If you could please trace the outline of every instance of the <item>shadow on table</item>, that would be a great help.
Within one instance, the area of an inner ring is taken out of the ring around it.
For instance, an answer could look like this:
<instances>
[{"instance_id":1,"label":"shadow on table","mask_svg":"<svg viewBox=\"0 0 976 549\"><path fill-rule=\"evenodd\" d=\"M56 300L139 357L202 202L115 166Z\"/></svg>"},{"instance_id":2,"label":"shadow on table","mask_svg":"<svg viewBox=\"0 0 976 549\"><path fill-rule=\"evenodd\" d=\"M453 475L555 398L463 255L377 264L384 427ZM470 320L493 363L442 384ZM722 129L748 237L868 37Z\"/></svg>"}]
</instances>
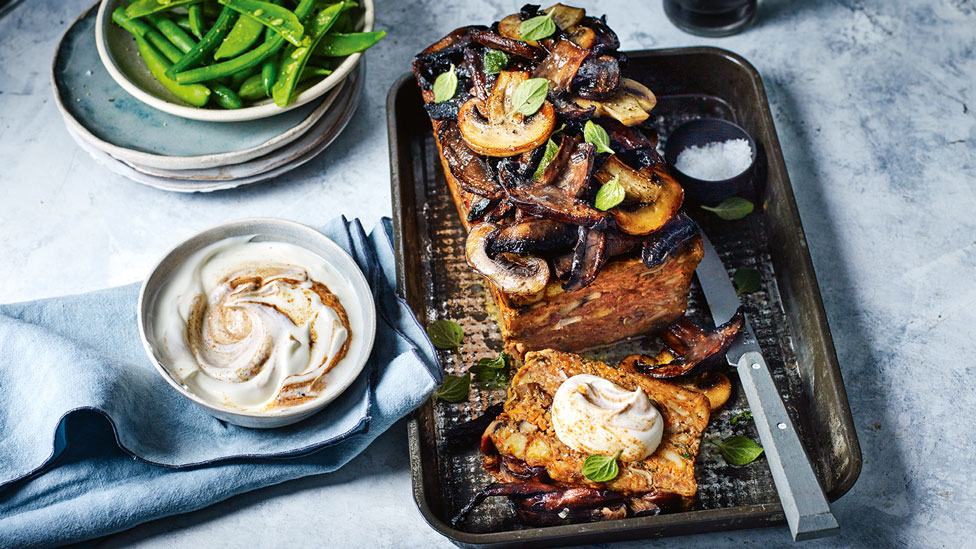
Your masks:
<instances>
[{"instance_id":1,"label":"shadow on table","mask_svg":"<svg viewBox=\"0 0 976 549\"><path fill-rule=\"evenodd\" d=\"M862 450L863 466L859 479L850 492L832 505L842 529L840 539L858 546L897 546L908 523L904 518L885 512L885 502L904 495L909 502L925 495L906 493L907 466L897 444L890 443L901 435L895 432L888 380L883 377L880 365L891 356L884 344L871 328L871 313L863 311L861 298L844 251L850 229L829 212L828 188L821 176L826 171L819 167L832 159L814 157L816 133L794 117L804 111L787 87L765 81L773 102L783 114L778 122L781 143L793 145L784 147L793 188L808 214L803 220L808 242L812 244L811 254L820 259L817 270L827 312ZM809 215L818 211L824 215Z\"/></svg>"},{"instance_id":2,"label":"shadow on table","mask_svg":"<svg viewBox=\"0 0 976 549\"><path fill-rule=\"evenodd\" d=\"M789 0L760 0L755 22L752 28L758 28L772 24L782 24L784 18L797 18L802 12L811 11L818 11L826 9L843 9L841 5L832 0L805 0L801 1Z\"/></svg>"}]
</instances>

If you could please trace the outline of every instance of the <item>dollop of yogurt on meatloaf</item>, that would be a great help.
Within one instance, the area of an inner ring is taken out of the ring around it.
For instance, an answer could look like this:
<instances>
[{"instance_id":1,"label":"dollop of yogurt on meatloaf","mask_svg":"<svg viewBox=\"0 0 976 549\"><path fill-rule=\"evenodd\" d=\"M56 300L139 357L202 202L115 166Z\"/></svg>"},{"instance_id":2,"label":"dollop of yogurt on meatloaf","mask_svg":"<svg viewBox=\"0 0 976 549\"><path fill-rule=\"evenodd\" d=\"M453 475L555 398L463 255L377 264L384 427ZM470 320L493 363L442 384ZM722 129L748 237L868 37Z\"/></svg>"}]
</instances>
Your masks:
<instances>
[{"instance_id":1,"label":"dollop of yogurt on meatloaf","mask_svg":"<svg viewBox=\"0 0 976 549\"><path fill-rule=\"evenodd\" d=\"M554 397L551 412L552 423L559 440L572 449L583 453L611 456L620 451L622 461L639 461L652 454L660 444L663 436L663 418L648 396L641 388L631 391L603 378L589 374L580 374L569 378L560 385Z\"/></svg>"}]
</instances>

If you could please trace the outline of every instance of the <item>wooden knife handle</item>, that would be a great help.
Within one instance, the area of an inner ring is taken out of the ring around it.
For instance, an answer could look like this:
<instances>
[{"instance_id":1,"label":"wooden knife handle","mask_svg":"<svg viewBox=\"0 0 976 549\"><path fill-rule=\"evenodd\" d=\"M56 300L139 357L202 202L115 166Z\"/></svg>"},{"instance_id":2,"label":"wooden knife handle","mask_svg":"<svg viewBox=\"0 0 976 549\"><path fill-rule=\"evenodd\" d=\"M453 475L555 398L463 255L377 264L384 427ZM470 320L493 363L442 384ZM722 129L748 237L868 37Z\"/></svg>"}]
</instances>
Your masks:
<instances>
[{"instance_id":1,"label":"wooden knife handle","mask_svg":"<svg viewBox=\"0 0 976 549\"><path fill-rule=\"evenodd\" d=\"M753 350L743 354L737 364L738 373L749 404L784 512L794 540L803 540L829 536L838 532L839 527L794 426L779 395L768 367L761 354Z\"/></svg>"}]
</instances>

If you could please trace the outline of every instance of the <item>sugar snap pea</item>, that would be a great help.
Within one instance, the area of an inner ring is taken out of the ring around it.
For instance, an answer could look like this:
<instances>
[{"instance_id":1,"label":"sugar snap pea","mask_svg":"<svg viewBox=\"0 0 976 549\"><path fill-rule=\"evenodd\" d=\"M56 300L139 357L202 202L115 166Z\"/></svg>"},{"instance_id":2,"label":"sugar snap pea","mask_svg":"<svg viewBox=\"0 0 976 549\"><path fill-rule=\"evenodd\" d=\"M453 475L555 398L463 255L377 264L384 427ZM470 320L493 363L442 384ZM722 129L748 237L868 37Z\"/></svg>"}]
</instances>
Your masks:
<instances>
[{"instance_id":1,"label":"sugar snap pea","mask_svg":"<svg viewBox=\"0 0 976 549\"><path fill-rule=\"evenodd\" d=\"M185 6L201 2L203 0L135 0L126 8L125 13L129 18L137 18L154 13L171 9L176 7Z\"/></svg>"},{"instance_id":2,"label":"sugar snap pea","mask_svg":"<svg viewBox=\"0 0 976 549\"><path fill-rule=\"evenodd\" d=\"M331 57L342 57L368 49L377 43L386 35L386 31L375 31L373 32L363 32L343 34L341 33L331 33L321 39L318 44L315 50L315 54Z\"/></svg>"},{"instance_id":3,"label":"sugar snap pea","mask_svg":"<svg viewBox=\"0 0 976 549\"><path fill-rule=\"evenodd\" d=\"M217 60L234 57L242 53L252 46L260 37L265 28L264 24L246 14L242 14L239 18L230 32L220 45L214 55L214 59Z\"/></svg>"},{"instance_id":4,"label":"sugar snap pea","mask_svg":"<svg viewBox=\"0 0 976 549\"><path fill-rule=\"evenodd\" d=\"M188 16L180 16L173 21L182 29L187 31L191 30Z\"/></svg>"},{"instance_id":5,"label":"sugar snap pea","mask_svg":"<svg viewBox=\"0 0 976 549\"><path fill-rule=\"evenodd\" d=\"M205 25L202 4L192 4L187 8L188 14L188 18L190 26L190 30L197 39L202 39L205 28Z\"/></svg>"},{"instance_id":6,"label":"sugar snap pea","mask_svg":"<svg viewBox=\"0 0 976 549\"><path fill-rule=\"evenodd\" d=\"M276 81L277 75L277 64L274 58L271 58L264 61L261 71L262 81L267 96L271 96L273 87Z\"/></svg>"},{"instance_id":7,"label":"sugar snap pea","mask_svg":"<svg viewBox=\"0 0 976 549\"><path fill-rule=\"evenodd\" d=\"M208 101L212 91L207 87L201 84L183 85L176 82L167 76L166 72L169 65L165 58L143 38L137 34L133 34L136 40L139 53L153 77L176 97L196 107L203 107Z\"/></svg>"},{"instance_id":8,"label":"sugar snap pea","mask_svg":"<svg viewBox=\"0 0 976 549\"><path fill-rule=\"evenodd\" d=\"M197 45L196 41L174 22L162 14L151 14L145 18L151 23L174 45L184 54L188 52Z\"/></svg>"},{"instance_id":9,"label":"sugar snap pea","mask_svg":"<svg viewBox=\"0 0 976 549\"><path fill-rule=\"evenodd\" d=\"M231 8L241 13L252 17L259 21L268 28L284 37L287 41L296 46L300 46L305 30L299 18L294 12L276 4L259 0L218 0L223 6Z\"/></svg>"},{"instance_id":10,"label":"sugar snap pea","mask_svg":"<svg viewBox=\"0 0 976 549\"><path fill-rule=\"evenodd\" d=\"M232 59L211 65L185 71L176 75L176 80L183 84L202 82L216 79L231 75L239 71L255 67L270 56L278 52L285 42L284 37L277 34L257 47ZM301 19L306 18L314 7L316 0L301 0L294 12Z\"/></svg>"},{"instance_id":11,"label":"sugar snap pea","mask_svg":"<svg viewBox=\"0 0 976 549\"><path fill-rule=\"evenodd\" d=\"M162 35L147 24L137 19L131 19L126 16L123 8L120 7L112 12L112 20L121 27L132 34L141 36L149 41L166 57L172 62L180 58L182 54L173 44Z\"/></svg>"},{"instance_id":12,"label":"sugar snap pea","mask_svg":"<svg viewBox=\"0 0 976 549\"><path fill-rule=\"evenodd\" d=\"M259 74L259 70L252 67L251 69L243 70L236 73L228 77L224 77L230 82L227 85L233 89L239 88L243 82L253 75Z\"/></svg>"},{"instance_id":13,"label":"sugar snap pea","mask_svg":"<svg viewBox=\"0 0 976 549\"><path fill-rule=\"evenodd\" d=\"M264 87L262 75L255 74L244 80L239 89L238 94L243 100L254 101L269 96ZM299 80L300 83L313 78L321 77L330 75L332 71L324 68L307 65L303 71Z\"/></svg>"},{"instance_id":14,"label":"sugar snap pea","mask_svg":"<svg viewBox=\"0 0 976 549\"><path fill-rule=\"evenodd\" d=\"M213 94L216 102L222 107L226 109L239 109L243 107L243 103L240 96L231 89L221 84L215 84L213 87Z\"/></svg>"},{"instance_id":15,"label":"sugar snap pea","mask_svg":"<svg viewBox=\"0 0 976 549\"><path fill-rule=\"evenodd\" d=\"M238 13L230 8L225 7L221 12L217 20L200 41L178 61L171 66L167 73L171 78L175 78L176 74L187 70L201 63L218 45L229 32L238 17Z\"/></svg>"},{"instance_id":16,"label":"sugar snap pea","mask_svg":"<svg viewBox=\"0 0 976 549\"><path fill-rule=\"evenodd\" d=\"M276 105L283 107L289 103L301 73L308 61L319 40L326 34L336 21L339 15L345 8L344 4L333 4L321 10L313 19L310 25L310 32L300 47L288 47L283 55L277 78L272 90L272 97Z\"/></svg>"}]
</instances>

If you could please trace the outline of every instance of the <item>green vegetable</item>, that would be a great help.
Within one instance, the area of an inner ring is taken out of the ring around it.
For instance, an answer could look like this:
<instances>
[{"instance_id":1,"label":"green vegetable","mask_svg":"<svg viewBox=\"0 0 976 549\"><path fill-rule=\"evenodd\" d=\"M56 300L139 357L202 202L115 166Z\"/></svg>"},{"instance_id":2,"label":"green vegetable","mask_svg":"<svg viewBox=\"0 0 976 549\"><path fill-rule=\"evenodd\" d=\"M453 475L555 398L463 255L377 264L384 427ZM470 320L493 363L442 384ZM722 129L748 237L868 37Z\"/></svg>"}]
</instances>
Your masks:
<instances>
[{"instance_id":1,"label":"green vegetable","mask_svg":"<svg viewBox=\"0 0 976 549\"><path fill-rule=\"evenodd\" d=\"M187 7L189 26L191 31L198 40L202 39L205 27L205 24L203 14L203 6L200 4L194 4Z\"/></svg>"},{"instance_id":2,"label":"green vegetable","mask_svg":"<svg viewBox=\"0 0 976 549\"><path fill-rule=\"evenodd\" d=\"M590 120L585 123L583 133L585 141L594 145L598 153L607 153L614 154L614 152L609 146L609 138L608 134L604 128Z\"/></svg>"},{"instance_id":3,"label":"green vegetable","mask_svg":"<svg viewBox=\"0 0 976 549\"><path fill-rule=\"evenodd\" d=\"M153 77L177 98L197 107L203 107L208 102L211 90L205 86L199 84L187 85L182 85L169 78L166 73L169 67L168 61L144 39L137 34L133 34L136 40L139 53Z\"/></svg>"},{"instance_id":4,"label":"green vegetable","mask_svg":"<svg viewBox=\"0 0 976 549\"><path fill-rule=\"evenodd\" d=\"M216 102L222 107L226 109L238 109L243 107L243 103L240 96L235 92L229 88L221 84L213 84L213 92Z\"/></svg>"},{"instance_id":5,"label":"green vegetable","mask_svg":"<svg viewBox=\"0 0 976 549\"><path fill-rule=\"evenodd\" d=\"M454 97L458 83L457 74L456 76L455 67L452 63L449 70L439 75L436 79L433 86L434 98L434 102L439 103L449 100Z\"/></svg>"},{"instance_id":6,"label":"green vegetable","mask_svg":"<svg viewBox=\"0 0 976 549\"><path fill-rule=\"evenodd\" d=\"M550 10L550 12L545 14L534 17L521 22L519 28L519 34L524 41L534 41L543 39L553 34L556 30L556 26L552 18L555 10Z\"/></svg>"},{"instance_id":7,"label":"green vegetable","mask_svg":"<svg viewBox=\"0 0 976 549\"><path fill-rule=\"evenodd\" d=\"M125 10L125 15L131 18L137 18L154 13L171 9L176 7L199 3L202 0L134 0Z\"/></svg>"},{"instance_id":8,"label":"green vegetable","mask_svg":"<svg viewBox=\"0 0 976 549\"><path fill-rule=\"evenodd\" d=\"M761 277L759 271L753 268L740 268L735 271L733 278L736 288L736 294L741 295L754 292L759 290L761 286Z\"/></svg>"},{"instance_id":9,"label":"green vegetable","mask_svg":"<svg viewBox=\"0 0 976 549\"><path fill-rule=\"evenodd\" d=\"M549 83L548 79L542 78L531 78L519 84L514 93L512 101L514 106L514 111L522 114L526 116L530 116L536 113L541 107L546 99Z\"/></svg>"},{"instance_id":10,"label":"green vegetable","mask_svg":"<svg viewBox=\"0 0 976 549\"><path fill-rule=\"evenodd\" d=\"M496 74L508 67L508 56L503 51L497 50L490 50L485 53L483 63L483 70L485 74Z\"/></svg>"},{"instance_id":11,"label":"green vegetable","mask_svg":"<svg viewBox=\"0 0 976 549\"><path fill-rule=\"evenodd\" d=\"M763 448L747 437L741 436L732 436L722 441L714 441L713 444L718 447L725 461L733 465L741 466L749 464L759 457L763 452Z\"/></svg>"},{"instance_id":12,"label":"green vegetable","mask_svg":"<svg viewBox=\"0 0 976 549\"><path fill-rule=\"evenodd\" d=\"M455 322L446 320L435 320L427 326L427 333L435 347L442 350L453 350L458 348L463 340L464 334L463 330L459 324Z\"/></svg>"},{"instance_id":13,"label":"green vegetable","mask_svg":"<svg viewBox=\"0 0 976 549\"><path fill-rule=\"evenodd\" d=\"M243 54L223 62L204 67L185 71L176 75L176 80L182 84L200 82L222 78L256 66L270 56L278 52L285 43L285 39L276 34L259 46ZM299 4L295 9L295 13L300 19L304 19L311 11L315 4L315 0L301 0Z\"/></svg>"},{"instance_id":14,"label":"green vegetable","mask_svg":"<svg viewBox=\"0 0 976 549\"><path fill-rule=\"evenodd\" d=\"M606 211L620 204L625 197L625 191L623 187L619 182L619 175L615 175L614 177L600 188L595 199L595 207L600 210Z\"/></svg>"},{"instance_id":15,"label":"green vegetable","mask_svg":"<svg viewBox=\"0 0 976 549\"><path fill-rule=\"evenodd\" d=\"M179 26L182 30L190 31L190 25L188 16L182 16L178 17L174 20L175 24Z\"/></svg>"},{"instance_id":16,"label":"green vegetable","mask_svg":"<svg viewBox=\"0 0 976 549\"><path fill-rule=\"evenodd\" d=\"M743 218L753 211L754 207L753 203L748 200L738 197L733 197L725 200L714 207L704 206L700 206L705 210L713 212L719 217L725 220L737 220Z\"/></svg>"},{"instance_id":17,"label":"green vegetable","mask_svg":"<svg viewBox=\"0 0 976 549\"><path fill-rule=\"evenodd\" d=\"M260 38L265 27L261 22L246 14L239 17L230 32L224 39L214 54L214 59L217 60L235 57L248 49Z\"/></svg>"},{"instance_id":18,"label":"green vegetable","mask_svg":"<svg viewBox=\"0 0 976 549\"><path fill-rule=\"evenodd\" d=\"M179 59L183 54L161 34L145 23L137 19L131 19L125 16L124 9L120 7L113 11L112 16L112 20L121 27L132 34L141 36L150 42L171 62Z\"/></svg>"},{"instance_id":19,"label":"green vegetable","mask_svg":"<svg viewBox=\"0 0 976 549\"><path fill-rule=\"evenodd\" d=\"M264 61L262 65L261 72L262 84L268 97L272 96L272 90L277 78L278 67L275 59L271 58ZM301 73L304 74L304 69Z\"/></svg>"},{"instance_id":20,"label":"green vegetable","mask_svg":"<svg viewBox=\"0 0 976 549\"><path fill-rule=\"evenodd\" d=\"M342 33L334 32L330 33L322 38L315 50L315 54L330 57L342 57L368 49L380 41L386 35L386 31L374 31L372 32Z\"/></svg>"},{"instance_id":21,"label":"green vegetable","mask_svg":"<svg viewBox=\"0 0 976 549\"><path fill-rule=\"evenodd\" d=\"M276 105L283 107L289 103L302 71L307 63L316 44L334 24L338 15L344 8L344 4L340 3L331 5L319 12L313 19L310 25L309 35L305 37L300 47L287 47L272 90L272 97Z\"/></svg>"},{"instance_id":22,"label":"green vegetable","mask_svg":"<svg viewBox=\"0 0 976 549\"><path fill-rule=\"evenodd\" d=\"M494 358L482 358L474 365L469 368L469 372L474 375L474 380L486 389L499 389L505 387L509 379L511 358L507 353L503 352Z\"/></svg>"},{"instance_id":23,"label":"green vegetable","mask_svg":"<svg viewBox=\"0 0 976 549\"><path fill-rule=\"evenodd\" d=\"M448 374L445 375L445 380L433 395L435 397L445 401L455 403L463 401L467 399L469 392L471 375L468 373L463 376L456 376Z\"/></svg>"},{"instance_id":24,"label":"green vegetable","mask_svg":"<svg viewBox=\"0 0 976 549\"><path fill-rule=\"evenodd\" d=\"M546 147L544 154L532 176L535 181L539 180L542 176L546 168L556 156L559 146L551 138L547 140Z\"/></svg>"},{"instance_id":25,"label":"green vegetable","mask_svg":"<svg viewBox=\"0 0 976 549\"><path fill-rule=\"evenodd\" d=\"M237 13L233 10L225 7L214 24L200 41L166 72L173 79L176 75L200 64L219 44L229 32L238 17Z\"/></svg>"},{"instance_id":26,"label":"green vegetable","mask_svg":"<svg viewBox=\"0 0 976 549\"><path fill-rule=\"evenodd\" d=\"M297 47L302 45L301 40L305 34L305 30L300 19L295 12L272 3L259 0L218 0L221 4L238 12L252 17L283 37L290 43Z\"/></svg>"},{"instance_id":27,"label":"green vegetable","mask_svg":"<svg viewBox=\"0 0 976 549\"><path fill-rule=\"evenodd\" d=\"M195 40L174 22L161 14L151 14L145 18L153 25L174 45L182 52L181 56L189 51L198 44Z\"/></svg>"},{"instance_id":28,"label":"green vegetable","mask_svg":"<svg viewBox=\"0 0 976 549\"><path fill-rule=\"evenodd\" d=\"M262 74L254 74L247 78L239 87L238 94L243 100L252 101L267 97L267 93L264 87Z\"/></svg>"},{"instance_id":29,"label":"green vegetable","mask_svg":"<svg viewBox=\"0 0 976 549\"><path fill-rule=\"evenodd\" d=\"M739 421L746 421L754 419L752 413L750 410L746 410L741 412L733 417L730 422L731 424L735 424Z\"/></svg>"},{"instance_id":30,"label":"green vegetable","mask_svg":"<svg viewBox=\"0 0 976 549\"><path fill-rule=\"evenodd\" d=\"M618 476L619 472L617 461L622 452L619 451L611 457L600 455L591 455L586 458L581 470L582 474L588 479L594 482L606 482L612 480Z\"/></svg>"}]
</instances>

